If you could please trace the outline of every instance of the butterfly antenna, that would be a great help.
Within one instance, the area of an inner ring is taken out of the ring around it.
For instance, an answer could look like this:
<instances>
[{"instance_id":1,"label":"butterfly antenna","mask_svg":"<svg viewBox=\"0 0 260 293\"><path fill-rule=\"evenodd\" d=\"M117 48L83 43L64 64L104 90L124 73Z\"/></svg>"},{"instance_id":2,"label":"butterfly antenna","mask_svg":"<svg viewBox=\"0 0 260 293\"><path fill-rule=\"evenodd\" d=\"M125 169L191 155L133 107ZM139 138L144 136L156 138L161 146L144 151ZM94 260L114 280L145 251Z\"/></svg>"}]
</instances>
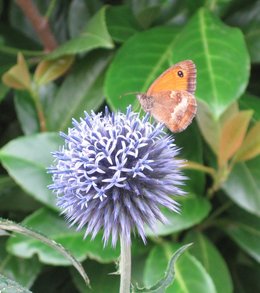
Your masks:
<instances>
[{"instance_id":1,"label":"butterfly antenna","mask_svg":"<svg viewBox=\"0 0 260 293\"><path fill-rule=\"evenodd\" d=\"M133 95L142 94L139 92L128 92L126 93L125 93L119 96L120 100L123 96L131 95Z\"/></svg>"}]
</instances>

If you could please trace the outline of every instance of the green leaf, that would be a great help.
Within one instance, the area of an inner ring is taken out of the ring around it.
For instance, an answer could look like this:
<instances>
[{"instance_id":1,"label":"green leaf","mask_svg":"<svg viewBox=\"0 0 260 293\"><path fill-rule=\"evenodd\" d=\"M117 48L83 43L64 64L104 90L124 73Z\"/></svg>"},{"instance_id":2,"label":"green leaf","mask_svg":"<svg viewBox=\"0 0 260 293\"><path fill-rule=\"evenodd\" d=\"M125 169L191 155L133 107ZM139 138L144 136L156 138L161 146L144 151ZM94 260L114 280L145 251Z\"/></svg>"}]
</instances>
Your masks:
<instances>
[{"instance_id":1,"label":"green leaf","mask_svg":"<svg viewBox=\"0 0 260 293\"><path fill-rule=\"evenodd\" d=\"M3 293L12 293L16 292L23 293L30 293L31 291L26 288L22 287L21 285L14 281L8 278L1 274L0 275L0 292Z\"/></svg>"},{"instance_id":2,"label":"green leaf","mask_svg":"<svg viewBox=\"0 0 260 293\"><path fill-rule=\"evenodd\" d=\"M60 244L40 233L32 229L8 220L2 219L0 217L0 229L1 229L18 233L23 235L27 237L28 240L28 236L39 241L44 244L49 246L52 249L57 251L65 257L74 267L80 274L84 280L87 285L89 282L88 278L82 266L69 251L68 251Z\"/></svg>"},{"instance_id":3,"label":"green leaf","mask_svg":"<svg viewBox=\"0 0 260 293\"><path fill-rule=\"evenodd\" d=\"M246 212L240 209L236 208L237 209L232 209L229 215L229 222L231 219L231 224L225 225L223 230L244 250L260 264L260 229L259 231L260 223L260 218Z\"/></svg>"},{"instance_id":4,"label":"green leaf","mask_svg":"<svg viewBox=\"0 0 260 293\"><path fill-rule=\"evenodd\" d=\"M176 262L179 257L179 256L183 254L187 248L188 248L193 244L187 244L178 249L171 257L168 263L167 269L166 269L164 277L156 283L156 284L149 288L144 288L142 289L138 288L134 288L133 292L148 292L161 293L165 292L166 288L167 288L171 285L175 278L175 268Z\"/></svg>"},{"instance_id":5,"label":"green leaf","mask_svg":"<svg viewBox=\"0 0 260 293\"><path fill-rule=\"evenodd\" d=\"M100 292L117 293L119 290L119 275L115 274L116 268L115 263L109 264L100 264L92 260L88 260L84 262L84 268L88 271L88 275L91 281L91 288L87 288L81 278L73 271L71 272L75 285L79 291L79 292L84 293L92 293L96 292L96 293Z\"/></svg>"},{"instance_id":6,"label":"green leaf","mask_svg":"<svg viewBox=\"0 0 260 293\"><path fill-rule=\"evenodd\" d=\"M238 11L234 13L229 17L228 22L235 26L239 26L243 30L248 49L250 54L251 60L254 63L258 63L260 60L260 30L259 32L260 19L259 15L260 3L259 1L250 1L245 4L240 6Z\"/></svg>"},{"instance_id":7,"label":"green leaf","mask_svg":"<svg viewBox=\"0 0 260 293\"><path fill-rule=\"evenodd\" d=\"M175 200L181 204L181 210L180 214L174 213L166 209L163 209L164 214L167 218L169 222L168 224L163 224L158 222L155 228L155 231L151 231L150 229L147 229L147 235L152 236L160 236L167 235L181 231L191 227L199 223L209 214L211 207L209 202L206 198L197 196L191 193L187 193L189 194L185 197L177 197Z\"/></svg>"},{"instance_id":8,"label":"green leaf","mask_svg":"<svg viewBox=\"0 0 260 293\"><path fill-rule=\"evenodd\" d=\"M41 205L30 196L23 191L13 180L13 179L6 175L4 176L0 176L0 210L1 212L5 211L12 212L27 212L25 213L31 212L39 208Z\"/></svg>"},{"instance_id":9,"label":"green leaf","mask_svg":"<svg viewBox=\"0 0 260 293\"><path fill-rule=\"evenodd\" d=\"M229 197L239 206L247 211L256 215L260 216L260 179L259 181L260 175L260 156L259 156L245 163L239 163L235 165L226 182L224 183L223 188L226 192Z\"/></svg>"},{"instance_id":10,"label":"green leaf","mask_svg":"<svg viewBox=\"0 0 260 293\"><path fill-rule=\"evenodd\" d=\"M193 123L183 132L175 135L175 140L176 144L181 150L180 157L184 158L185 160L192 161L199 163L203 163L202 152L203 148L202 147L202 142L200 134L195 122ZM194 171L188 170L184 170L185 175L189 178L187 183L189 190L192 190L196 194L203 194L205 187L205 174L201 172ZM192 140L192 144L190 143Z\"/></svg>"},{"instance_id":11,"label":"green leaf","mask_svg":"<svg viewBox=\"0 0 260 293\"><path fill-rule=\"evenodd\" d=\"M34 79L38 86L43 85L52 81L60 77L66 72L67 72L73 63L74 61L74 56L73 56L68 55L61 58L56 59L52 60L44 60L39 63L34 74Z\"/></svg>"},{"instance_id":12,"label":"green leaf","mask_svg":"<svg viewBox=\"0 0 260 293\"><path fill-rule=\"evenodd\" d=\"M36 229L62 245L71 252L76 259L80 261L85 260L88 256L95 260L104 263L108 263L116 260L119 255L119 247L115 248L109 246L104 248L102 237L102 234L98 234L94 240L90 240L90 237L84 239L84 235L85 231L79 232L75 231L77 228L69 228L68 225L63 217L59 216L54 212L45 208L40 210L39 210L29 216L23 221L23 225ZM36 239L28 238L21 236L17 236L8 240L8 251L13 254L20 257L30 258L35 254L37 254L41 262L44 263L54 265L68 265L71 263L63 255L48 247Z\"/></svg>"},{"instance_id":13,"label":"green leaf","mask_svg":"<svg viewBox=\"0 0 260 293\"><path fill-rule=\"evenodd\" d=\"M109 6L107 12L106 17L108 30L111 36L115 41L120 42L124 42L131 36L140 31L140 28L137 23L136 20L133 15L131 10L128 6L124 5L119 5L121 6Z\"/></svg>"},{"instance_id":14,"label":"green leaf","mask_svg":"<svg viewBox=\"0 0 260 293\"><path fill-rule=\"evenodd\" d=\"M103 48L112 49L114 46L111 37L108 32L107 29L105 17L107 7L103 6L90 20L87 25L87 26L78 37L70 40L59 47L50 54L48 55L47 59L55 59L64 55L71 55L81 53L86 53L94 49L99 48Z\"/></svg>"},{"instance_id":15,"label":"green leaf","mask_svg":"<svg viewBox=\"0 0 260 293\"><path fill-rule=\"evenodd\" d=\"M180 60L191 59L195 62L197 69L197 84L196 97L208 104L215 119L218 119L223 112L227 109L230 104L238 99L244 91L248 83L250 66L248 53L242 33L239 29L228 27L217 18L205 9L200 9L191 19L178 36L174 44L172 58L173 64Z\"/></svg>"},{"instance_id":16,"label":"green leaf","mask_svg":"<svg viewBox=\"0 0 260 293\"><path fill-rule=\"evenodd\" d=\"M88 19L90 19L93 14L97 12L100 8L102 3L100 1L92 0L83 1L81 0L72 0L69 8L68 15L68 26L70 37L75 37L79 35L82 31L84 28L86 24Z\"/></svg>"},{"instance_id":17,"label":"green leaf","mask_svg":"<svg viewBox=\"0 0 260 293\"><path fill-rule=\"evenodd\" d=\"M9 88L2 83L0 83L0 102L4 99L6 95L9 90Z\"/></svg>"},{"instance_id":18,"label":"green leaf","mask_svg":"<svg viewBox=\"0 0 260 293\"><path fill-rule=\"evenodd\" d=\"M25 259L15 257L7 253L5 247L6 241L4 241L2 236L0 240L0 259L1 257L0 273L11 279L16 280L20 284L25 287L30 288L33 284L40 272L42 267L40 263L37 258Z\"/></svg>"},{"instance_id":19,"label":"green leaf","mask_svg":"<svg viewBox=\"0 0 260 293\"><path fill-rule=\"evenodd\" d=\"M27 91L16 91L15 94L15 106L19 122L24 134L29 135L29 134L38 133L40 129L38 120L38 116L36 110L34 102L29 92Z\"/></svg>"},{"instance_id":20,"label":"green leaf","mask_svg":"<svg viewBox=\"0 0 260 293\"><path fill-rule=\"evenodd\" d=\"M60 87L55 98L46 110L48 126L51 131L63 130L65 131L71 124L72 117L76 119L83 116L85 111L98 110L104 99L103 88L104 76L104 72L112 55L101 52L98 54L89 55L75 64L75 66L69 76L68 76Z\"/></svg>"},{"instance_id":21,"label":"green leaf","mask_svg":"<svg viewBox=\"0 0 260 293\"><path fill-rule=\"evenodd\" d=\"M120 109L124 110L129 104L134 104L134 108L140 107L136 97L125 95L130 92L143 92L147 90L149 86L156 78L161 73L170 66L169 60L175 38L180 29L172 27L158 27L147 31L136 34L125 42L119 50L108 70L105 82L105 94L107 98L107 101L113 110Z\"/></svg>"},{"instance_id":22,"label":"green leaf","mask_svg":"<svg viewBox=\"0 0 260 293\"><path fill-rule=\"evenodd\" d=\"M259 121L260 119L260 101L259 97L254 96L247 93L242 96L242 97L239 101L240 108L243 110L246 110L253 109L254 111L252 120L255 122Z\"/></svg>"},{"instance_id":23,"label":"green leaf","mask_svg":"<svg viewBox=\"0 0 260 293\"><path fill-rule=\"evenodd\" d=\"M229 293L233 292L233 286L231 276L228 269L224 259L219 252L212 242L199 232L192 231L185 237L185 242L188 243L193 242L193 246L191 248L190 253L198 259L211 277L214 283L217 292L225 293Z\"/></svg>"},{"instance_id":24,"label":"green leaf","mask_svg":"<svg viewBox=\"0 0 260 293\"><path fill-rule=\"evenodd\" d=\"M59 145L61 144L61 140L56 133L43 133L41 134L18 138L11 141L0 150L0 159L3 165L15 182L23 188L29 194L39 201L53 208L56 208L55 203L55 196L47 187L51 182L51 176L47 173L46 168L52 164L53 160L50 152L57 150Z\"/></svg>"},{"instance_id":25,"label":"green leaf","mask_svg":"<svg viewBox=\"0 0 260 293\"><path fill-rule=\"evenodd\" d=\"M191 292L192 293L197 292L204 293L216 293L213 281L198 260L186 252L178 261L175 265L175 279L172 285L167 288L165 292L170 293L187 293ZM177 249L179 245L167 243L163 243L165 244L155 246L153 250L151 250L146 262L144 274L144 282L146 286L154 283L159 280L163 277L165 268L171 256Z\"/></svg>"}]
</instances>

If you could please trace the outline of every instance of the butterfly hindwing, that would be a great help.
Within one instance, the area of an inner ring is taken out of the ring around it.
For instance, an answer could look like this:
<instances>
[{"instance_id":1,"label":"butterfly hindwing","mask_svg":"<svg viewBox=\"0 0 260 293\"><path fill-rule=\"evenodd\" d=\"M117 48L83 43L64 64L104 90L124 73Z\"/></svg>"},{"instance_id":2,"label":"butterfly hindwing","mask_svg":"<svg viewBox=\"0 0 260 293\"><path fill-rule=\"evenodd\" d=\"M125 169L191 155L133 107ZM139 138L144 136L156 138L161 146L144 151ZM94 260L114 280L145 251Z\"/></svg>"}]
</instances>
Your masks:
<instances>
[{"instance_id":1,"label":"butterfly hindwing","mask_svg":"<svg viewBox=\"0 0 260 293\"><path fill-rule=\"evenodd\" d=\"M196 113L197 105L195 97L187 91L163 91L153 95L153 106L150 112L153 117L158 121L163 123L173 132L180 132L187 128L193 119Z\"/></svg>"}]
</instances>

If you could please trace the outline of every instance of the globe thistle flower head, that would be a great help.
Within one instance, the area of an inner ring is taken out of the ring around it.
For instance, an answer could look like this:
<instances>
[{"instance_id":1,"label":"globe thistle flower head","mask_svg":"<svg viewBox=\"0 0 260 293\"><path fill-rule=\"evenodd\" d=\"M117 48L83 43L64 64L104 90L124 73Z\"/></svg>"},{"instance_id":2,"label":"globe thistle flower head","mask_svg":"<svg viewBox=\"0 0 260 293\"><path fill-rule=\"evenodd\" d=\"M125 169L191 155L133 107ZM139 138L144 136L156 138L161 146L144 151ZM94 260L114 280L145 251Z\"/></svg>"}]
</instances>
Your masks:
<instances>
[{"instance_id":1,"label":"globe thistle flower head","mask_svg":"<svg viewBox=\"0 0 260 293\"><path fill-rule=\"evenodd\" d=\"M179 210L177 202L172 199L171 195L183 195L184 193L179 186L183 184L184 177L180 171L182 162L174 157L179 153L173 142L173 138L164 132L163 125L149 122L149 114L142 118L129 107L126 113L110 113L106 108L104 116L92 112L91 115L85 112L85 118L79 121L73 120L73 128L68 129L68 134L60 133L65 140L65 145L58 151L52 154L55 158L54 166L50 167L48 172L52 174L53 184L48 187L57 193L57 204L71 225L77 224L77 229L85 228L85 236L91 234L93 239L101 229L105 245L111 236L113 246L120 235L126 241L130 243L130 232L138 233L145 243L145 224L152 228L158 220L166 224L167 220L159 208L165 207L175 212Z\"/></svg>"}]
</instances>

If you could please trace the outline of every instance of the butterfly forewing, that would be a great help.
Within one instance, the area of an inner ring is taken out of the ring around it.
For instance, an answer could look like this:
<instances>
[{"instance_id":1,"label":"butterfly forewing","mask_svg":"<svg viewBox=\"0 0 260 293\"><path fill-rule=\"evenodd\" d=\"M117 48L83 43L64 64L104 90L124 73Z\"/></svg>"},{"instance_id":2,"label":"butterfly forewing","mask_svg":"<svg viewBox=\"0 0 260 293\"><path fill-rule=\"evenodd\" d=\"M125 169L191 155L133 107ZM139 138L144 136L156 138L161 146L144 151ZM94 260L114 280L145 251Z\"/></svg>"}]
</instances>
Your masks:
<instances>
[{"instance_id":1,"label":"butterfly forewing","mask_svg":"<svg viewBox=\"0 0 260 293\"><path fill-rule=\"evenodd\" d=\"M152 84L147 91L147 95L153 95L158 92L170 90L182 90L187 91L192 94L196 93L195 92L196 86L196 67L192 60L185 60L174 65L161 74Z\"/></svg>"}]
</instances>

